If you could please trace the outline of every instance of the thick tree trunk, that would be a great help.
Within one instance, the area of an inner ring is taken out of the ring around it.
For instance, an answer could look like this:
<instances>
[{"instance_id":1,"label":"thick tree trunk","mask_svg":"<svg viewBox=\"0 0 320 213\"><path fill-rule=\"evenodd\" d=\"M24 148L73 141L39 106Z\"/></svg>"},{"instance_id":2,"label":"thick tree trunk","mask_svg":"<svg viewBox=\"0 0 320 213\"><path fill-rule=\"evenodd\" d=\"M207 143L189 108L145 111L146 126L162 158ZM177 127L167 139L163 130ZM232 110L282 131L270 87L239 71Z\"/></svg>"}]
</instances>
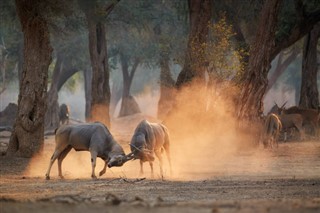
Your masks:
<instances>
[{"instance_id":1,"label":"thick tree trunk","mask_svg":"<svg viewBox=\"0 0 320 213\"><path fill-rule=\"evenodd\" d=\"M185 61L184 66L182 70L179 74L177 79L176 86L177 88L181 88L182 86L191 82L195 77L199 83L204 83L204 73L202 67L205 66L206 62L204 54L205 54L205 45L202 45L207 43L207 39L209 30L209 26L211 18L211 10L212 6L211 4L211 0L189 0L190 32L188 41L188 45L185 57Z\"/></svg>"},{"instance_id":2,"label":"thick tree trunk","mask_svg":"<svg viewBox=\"0 0 320 213\"><path fill-rule=\"evenodd\" d=\"M57 87L58 83L59 75L61 71L63 64L63 57L61 53L57 53L57 57L55 67L53 73L52 80L49 91L48 90L47 103L47 109L45 117L45 129L48 130L53 130L59 127L59 110L58 95L58 91Z\"/></svg>"},{"instance_id":3,"label":"thick tree trunk","mask_svg":"<svg viewBox=\"0 0 320 213\"><path fill-rule=\"evenodd\" d=\"M129 74L129 69L128 60L129 60L124 54L120 53L120 58L123 76L123 82L122 99L121 106L119 114L119 118L120 117L131 115L136 113L140 113L141 111L138 104L134 98L134 97L130 95L130 90L133 78L140 61L138 58L136 58L133 65L132 66L131 71Z\"/></svg>"},{"instance_id":4,"label":"thick tree trunk","mask_svg":"<svg viewBox=\"0 0 320 213\"><path fill-rule=\"evenodd\" d=\"M93 10L86 13L86 17L88 22L89 38L89 47L92 70L91 106L90 117L89 115L91 121L100 121L110 128L110 120L109 111L110 99L111 93L110 95L109 78L108 61L106 45L106 30L104 24L93 14Z\"/></svg>"},{"instance_id":5,"label":"thick tree trunk","mask_svg":"<svg viewBox=\"0 0 320 213\"><path fill-rule=\"evenodd\" d=\"M317 45L320 34L320 23L318 23L310 33L306 37L304 41L303 53L302 64L302 78L300 96L299 106L306 108L318 109L319 103L319 93L317 85L317 75L318 71L317 60Z\"/></svg>"},{"instance_id":6,"label":"thick tree trunk","mask_svg":"<svg viewBox=\"0 0 320 213\"><path fill-rule=\"evenodd\" d=\"M244 85L241 92L239 100L239 104L238 117L240 121L258 121L263 112L263 103L262 101L268 84L267 75L270 68L272 50L275 42L275 35L277 23L277 19L280 8L281 0L267 0L264 4L258 26L259 26L254 42L251 47L250 52L250 56L249 60L248 69L246 73Z\"/></svg>"},{"instance_id":7,"label":"thick tree trunk","mask_svg":"<svg viewBox=\"0 0 320 213\"><path fill-rule=\"evenodd\" d=\"M11 136L9 146L7 151L8 155L14 155L26 157L31 157L42 149L44 140L44 120L47 104L47 88L48 68L51 61L51 57L52 49L50 45L48 26L46 21L42 14L39 0L31 0L27 1L21 0L16 0L16 6L24 35L24 57L23 70L19 95L18 102L18 114L14 126L14 130Z\"/></svg>"}]
</instances>

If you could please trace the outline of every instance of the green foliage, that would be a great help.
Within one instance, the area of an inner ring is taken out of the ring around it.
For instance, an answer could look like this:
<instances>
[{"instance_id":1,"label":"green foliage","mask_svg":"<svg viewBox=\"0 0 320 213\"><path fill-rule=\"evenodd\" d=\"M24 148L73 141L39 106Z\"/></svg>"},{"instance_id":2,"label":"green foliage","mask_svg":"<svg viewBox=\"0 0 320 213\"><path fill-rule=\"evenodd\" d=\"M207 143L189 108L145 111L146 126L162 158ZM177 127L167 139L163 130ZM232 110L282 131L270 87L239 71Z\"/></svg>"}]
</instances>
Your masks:
<instances>
[{"instance_id":1,"label":"green foliage","mask_svg":"<svg viewBox=\"0 0 320 213\"><path fill-rule=\"evenodd\" d=\"M209 25L209 38L207 42L203 43L199 47L198 42L191 41L191 46L193 53L193 55L196 59L194 65L196 69L203 66L208 66L208 71L210 76L219 81L225 80L229 80L235 78L242 73L244 68L242 64L240 63L242 58L242 54L244 50L240 49L236 50L232 41L234 34L232 26L227 23L226 20L225 14L222 14L219 20L213 24Z\"/></svg>"},{"instance_id":2,"label":"green foliage","mask_svg":"<svg viewBox=\"0 0 320 213\"><path fill-rule=\"evenodd\" d=\"M6 72L5 79L8 83L18 78L18 74L17 65L18 61L21 60L22 49L23 43L23 35L20 28L20 24L16 14L14 1L8 0L3 0L0 4L0 56L1 64L5 63L5 68ZM2 83L4 79L2 79L2 74L0 77L0 82Z\"/></svg>"},{"instance_id":3,"label":"green foliage","mask_svg":"<svg viewBox=\"0 0 320 213\"><path fill-rule=\"evenodd\" d=\"M282 8L281 12L280 12L278 24L278 28L276 32L276 41L279 41L286 37L290 34L291 30L294 26L297 20L297 15L295 9L294 4L293 4L289 2L285 1L286 6Z\"/></svg>"},{"instance_id":4,"label":"green foliage","mask_svg":"<svg viewBox=\"0 0 320 213\"><path fill-rule=\"evenodd\" d=\"M148 84L157 87L160 73L159 69L159 61L163 54L170 59L175 59L175 62L182 64L182 59L184 59L184 51L186 46L187 36L187 23L184 17L187 12L184 7L188 4L179 1L146 1L140 0L136 1L120 1L107 19L108 54L111 56L110 63L112 70L112 79L114 84L122 80L120 69L118 70L119 59L118 55L119 51L129 59L129 66L131 66L135 58L139 58L141 62L133 81L132 90L133 93L141 91Z\"/></svg>"},{"instance_id":5,"label":"green foliage","mask_svg":"<svg viewBox=\"0 0 320 213\"><path fill-rule=\"evenodd\" d=\"M276 33L276 40L277 42L282 40L286 38L290 35L292 30L301 17L299 17L313 12L315 11L319 11L320 9L320 5L319 0L305 0L301 1L302 4L298 6L295 3L300 1L284 0L282 8L280 14L279 13L278 29Z\"/></svg>"}]
</instances>

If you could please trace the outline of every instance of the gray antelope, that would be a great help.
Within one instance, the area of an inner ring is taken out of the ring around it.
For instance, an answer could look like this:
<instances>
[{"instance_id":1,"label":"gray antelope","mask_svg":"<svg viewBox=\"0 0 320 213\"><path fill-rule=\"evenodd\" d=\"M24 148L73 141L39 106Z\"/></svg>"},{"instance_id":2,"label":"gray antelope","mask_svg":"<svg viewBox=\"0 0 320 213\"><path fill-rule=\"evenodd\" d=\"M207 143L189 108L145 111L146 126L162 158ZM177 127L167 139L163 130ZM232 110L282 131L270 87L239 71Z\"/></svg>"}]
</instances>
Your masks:
<instances>
[{"instance_id":1,"label":"gray antelope","mask_svg":"<svg viewBox=\"0 0 320 213\"><path fill-rule=\"evenodd\" d=\"M61 167L62 162L72 148L78 151L89 151L91 155L92 172L91 175L92 178L96 178L95 172L96 162L96 158L98 157L105 161L104 168L100 171L99 176L103 175L106 171L106 167L121 166L130 159L125 155L123 148L116 142L106 126L98 122L93 123L89 123L72 125L64 125L60 127L56 130L55 140L56 144L55 150L50 160L50 164L46 173L46 179L50 179L50 171L52 166L56 159L58 159L58 168L59 176L63 178Z\"/></svg>"},{"instance_id":2,"label":"gray antelope","mask_svg":"<svg viewBox=\"0 0 320 213\"><path fill-rule=\"evenodd\" d=\"M135 130L134 134L132 137L130 144L131 152L127 157L134 159L140 159L140 175L143 174L143 163L148 161L151 168L151 173L153 178L153 163L155 159L154 155L156 155L159 160L160 164L160 173L163 178L163 165L162 154L165 150L170 166L170 172L172 173L171 167L170 150L170 143L168 130L163 124L155 123L151 123L146 120L142 120L138 125Z\"/></svg>"}]
</instances>

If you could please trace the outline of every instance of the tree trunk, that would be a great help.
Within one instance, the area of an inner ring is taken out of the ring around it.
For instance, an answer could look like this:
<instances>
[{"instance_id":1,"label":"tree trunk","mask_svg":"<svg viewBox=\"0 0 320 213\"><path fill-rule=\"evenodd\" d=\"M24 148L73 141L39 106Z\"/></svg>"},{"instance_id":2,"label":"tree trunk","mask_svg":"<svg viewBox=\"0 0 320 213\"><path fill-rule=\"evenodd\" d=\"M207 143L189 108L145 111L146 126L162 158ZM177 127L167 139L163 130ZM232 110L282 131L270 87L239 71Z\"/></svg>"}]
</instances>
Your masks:
<instances>
[{"instance_id":1,"label":"tree trunk","mask_svg":"<svg viewBox=\"0 0 320 213\"><path fill-rule=\"evenodd\" d=\"M49 91L48 90L47 103L47 109L45 117L45 129L48 130L53 130L59 127L59 110L58 95L58 91L57 87L58 83L59 75L61 71L63 64L63 57L61 53L57 53L57 57L55 67L53 73L52 80Z\"/></svg>"},{"instance_id":2,"label":"tree trunk","mask_svg":"<svg viewBox=\"0 0 320 213\"><path fill-rule=\"evenodd\" d=\"M318 70L317 61L317 45L320 34L320 23L318 23L310 33L306 37L304 41L303 53L302 64L302 78L300 96L299 106L305 108L318 109L319 103L319 93L317 85L317 74Z\"/></svg>"},{"instance_id":3,"label":"tree trunk","mask_svg":"<svg viewBox=\"0 0 320 213\"><path fill-rule=\"evenodd\" d=\"M11 137L7 153L10 155L14 155L26 157L31 157L42 149L44 140L44 120L47 104L47 86L48 70L51 60L52 49L50 45L49 32L47 23L42 14L41 8L39 8L40 2L37 0L31 0L27 1L21 0L16 0L17 13L19 17L24 35L24 60L22 77L18 101L18 112Z\"/></svg>"},{"instance_id":4,"label":"tree trunk","mask_svg":"<svg viewBox=\"0 0 320 213\"><path fill-rule=\"evenodd\" d=\"M121 100L122 96L122 88L123 90L121 83L119 83L113 82L112 86L111 95L110 111L110 115L113 116L114 116L116 108L117 105L120 100Z\"/></svg>"},{"instance_id":5,"label":"tree trunk","mask_svg":"<svg viewBox=\"0 0 320 213\"><path fill-rule=\"evenodd\" d=\"M110 95L109 78L108 61L106 45L106 31L105 26L99 18L94 15L92 10L86 12L86 16L88 24L89 36L89 47L92 70L91 107L90 115L89 117L91 121L99 121L103 123L110 128L110 118L109 113Z\"/></svg>"},{"instance_id":6,"label":"tree trunk","mask_svg":"<svg viewBox=\"0 0 320 213\"><path fill-rule=\"evenodd\" d=\"M190 31L187 50L185 57L185 61L184 66L182 70L179 74L177 79L176 86L178 88L190 82L195 78L201 83L204 83L204 73L201 67L206 66L205 54L205 44L207 43L207 39L209 30L209 26L211 18L211 10L212 6L211 4L211 0L189 0L189 9L190 27Z\"/></svg>"},{"instance_id":7,"label":"tree trunk","mask_svg":"<svg viewBox=\"0 0 320 213\"><path fill-rule=\"evenodd\" d=\"M241 91L239 102L239 108L238 115L239 121L258 121L263 112L263 103L262 101L268 84L267 75L270 68L271 58L272 49L275 42L275 35L277 23L277 19L280 8L281 0L269 0L265 2L261 12L261 17L259 21L257 32L253 43L250 50L250 56L249 60L248 69L246 73L244 85Z\"/></svg>"},{"instance_id":8,"label":"tree trunk","mask_svg":"<svg viewBox=\"0 0 320 213\"><path fill-rule=\"evenodd\" d=\"M136 58L133 65L132 66L130 74L129 72L129 68L128 61L129 59L122 53L120 53L120 59L122 68L123 78L123 79L122 101L119 116L120 117L126 116L141 112L138 104L134 98L134 97L130 95L130 90L133 78L140 61L138 58Z\"/></svg>"},{"instance_id":9,"label":"tree trunk","mask_svg":"<svg viewBox=\"0 0 320 213\"><path fill-rule=\"evenodd\" d=\"M84 71L84 75L85 91L85 117L87 122L90 121L91 103L91 88L92 76L92 72L91 67L87 67Z\"/></svg>"},{"instance_id":10,"label":"tree trunk","mask_svg":"<svg viewBox=\"0 0 320 213\"><path fill-rule=\"evenodd\" d=\"M164 120L171 109L174 103L175 89L175 82L173 78L172 77L170 70L169 63L170 48L167 43L166 38L163 38L162 34L161 23L160 23L154 27L154 33L158 43L158 45L160 48L159 60L160 68L160 97L158 103L158 111L157 115L158 119Z\"/></svg>"},{"instance_id":11,"label":"tree trunk","mask_svg":"<svg viewBox=\"0 0 320 213\"><path fill-rule=\"evenodd\" d=\"M160 96L158 104L158 118L161 119L165 119L165 117L168 113L170 111L175 99L175 86L174 88L175 83L173 79L170 71L169 62L169 58L165 53L161 53L160 56Z\"/></svg>"}]
</instances>

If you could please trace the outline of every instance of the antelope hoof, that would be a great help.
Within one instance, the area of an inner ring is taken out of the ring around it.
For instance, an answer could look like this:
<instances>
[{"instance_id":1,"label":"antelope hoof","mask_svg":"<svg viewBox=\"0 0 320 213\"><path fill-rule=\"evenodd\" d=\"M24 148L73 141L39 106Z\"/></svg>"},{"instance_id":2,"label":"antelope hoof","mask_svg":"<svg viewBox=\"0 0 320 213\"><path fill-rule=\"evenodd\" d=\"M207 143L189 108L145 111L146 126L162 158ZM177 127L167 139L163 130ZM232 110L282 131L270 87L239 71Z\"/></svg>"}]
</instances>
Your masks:
<instances>
[{"instance_id":1,"label":"antelope hoof","mask_svg":"<svg viewBox=\"0 0 320 213\"><path fill-rule=\"evenodd\" d=\"M48 175L46 175L46 180L50 180L50 176Z\"/></svg>"}]
</instances>

